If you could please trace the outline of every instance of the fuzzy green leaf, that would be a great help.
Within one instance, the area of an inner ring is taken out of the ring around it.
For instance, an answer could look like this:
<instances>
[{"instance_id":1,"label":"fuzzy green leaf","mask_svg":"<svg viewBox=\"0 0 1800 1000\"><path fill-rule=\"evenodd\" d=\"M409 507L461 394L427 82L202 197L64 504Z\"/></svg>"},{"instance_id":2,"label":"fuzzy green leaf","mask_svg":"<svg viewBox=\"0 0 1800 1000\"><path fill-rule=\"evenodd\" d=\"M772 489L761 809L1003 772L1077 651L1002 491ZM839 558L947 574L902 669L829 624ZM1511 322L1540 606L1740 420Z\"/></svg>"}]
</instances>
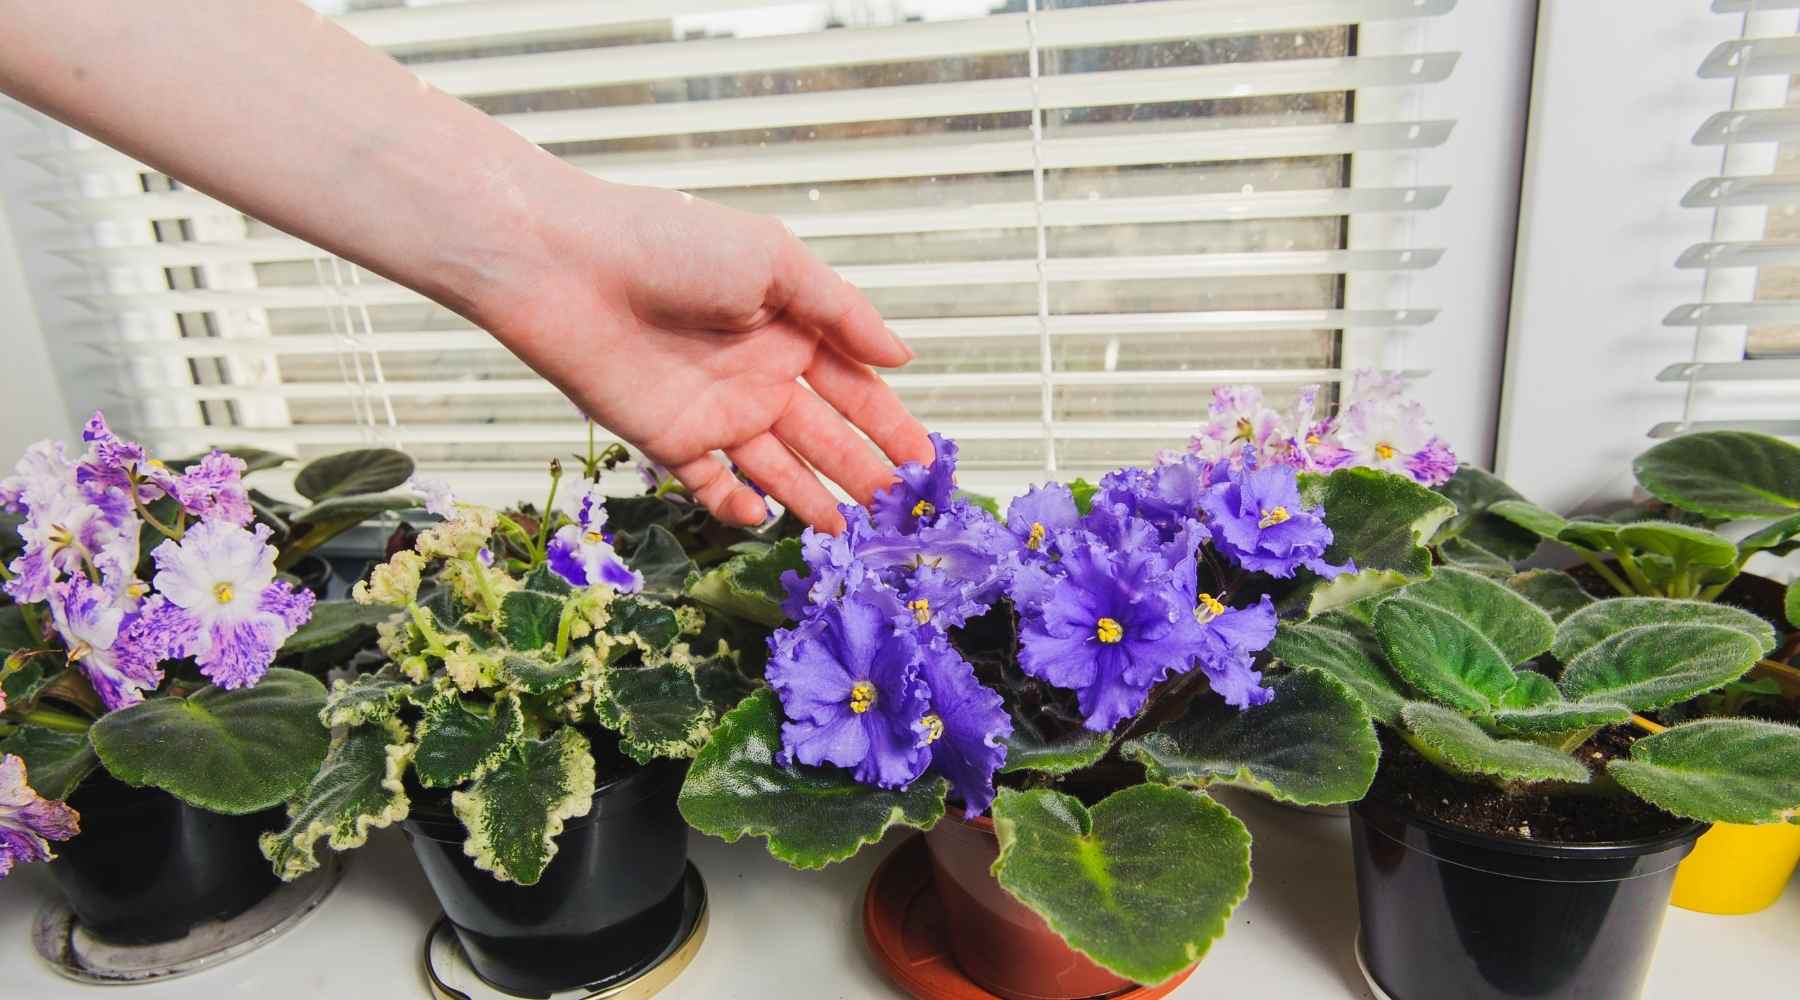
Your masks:
<instances>
[{"instance_id":1,"label":"fuzzy green leaf","mask_svg":"<svg viewBox=\"0 0 1800 1000\"><path fill-rule=\"evenodd\" d=\"M1513 565L1495 554L1461 538L1451 538L1438 545L1438 555L1444 564L1492 578L1504 580L1515 573Z\"/></svg>"},{"instance_id":2,"label":"fuzzy green leaf","mask_svg":"<svg viewBox=\"0 0 1800 1000\"><path fill-rule=\"evenodd\" d=\"M362 674L349 681L340 679L334 682L318 718L325 727L354 726L393 718L416 686L408 681L379 674Z\"/></svg>"},{"instance_id":3,"label":"fuzzy green leaf","mask_svg":"<svg viewBox=\"0 0 1800 1000\"><path fill-rule=\"evenodd\" d=\"M234 815L266 809L288 800L314 777L327 751L327 732L318 721L327 697L321 682L298 671L274 668L254 686L230 691L210 686L186 698L156 698L110 713L89 729L93 745L110 774L134 786L155 786L205 810Z\"/></svg>"},{"instance_id":4,"label":"fuzzy green leaf","mask_svg":"<svg viewBox=\"0 0 1800 1000\"><path fill-rule=\"evenodd\" d=\"M415 732L417 748L412 765L421 785L427 788L446 788L481 778L498 766L524 736L524 719L517 696L507 691L490 705L473 705L454 690L440 692L425 705Z\"/></svg>"},{"instance_id":5,"label":"fuzzy green leaf","mask_svg":"<svg viewBox=\"0 0 1800 1000\"><path fill-rule=\"evenodd\" d=\"M1271 654L1290 665L1329 673L1344 683L1376 720L1389 725L1399 725L1400 710L1409 698L1407 687L1385 666L1385 657L1371 627L1343 613L1331 613L1305 622L1281 623L1268 649Z\"/></svg>"},{"instance_id":6,"label":"fuzzy green leaf","mask_svg":"<svg viewBox=\"0 0 1800 1000\"><path fill-rule=\"evenodd\" d=\"M325 456L308 463L296 475L294 487L303 497L316 502L335 497L381 493L401 487L414 473L414 463L406 454L392 449L377 448L352 450Z\"/></svg>"},{"instance_id":7,"label":"fuzzy green leaf","mask_svg":"<svg viewBox=\"0 0 1800 1000\"><path fill-rule=\"evenodd\" d=\"M1565 666L1559 685L1568 699L1617 701L1638 712L1663 708L1721 686L1747 672L1759 657L1774 646L1773 630L1767 622L1747 612L1721 605L1659 598L1620 598L1596 602L1562 621L1553 651Z\"/></svg>"},{"instance_id":8,"label":"fuzzy green leaf","mask_svg":"<svg viewBox=\"0 0 1800 1000\"><path fill-rule=\"evenodd\" d=\"M1646 521L1622 525L1618 528L1617 538L1624 545L1634 550L1651 552L1665 557L1677 564L1714 567L1732 566L1739 555L1737 547L1717 533L1701 528L1665 521Z\"/></svg>"},{"instance_id":9,"label":"fuzzy green leaf","mask_svg":"<svg viewBox=\"0 0 1800 1000\"><path fill-rule=\"evenodd\" d=\"M607 633L615 637L628 638L646 652L661 652L671 647L680 634L680 624L672 608L658 602L626 595L614 599L609 608L610 617L605 627Z\"/></svg>"},{"instance_id":10,"label":"fuzzy green leaf","mask_svg":"<svg viewBox=\"0 0 1800 1000\"><path fill-rule=\"evenodd\" d=\"M68 733L25 724L0 743L0 754L16 755L24 761L28 785L42 797L57 800L67 799L86 776L100 764L85 733Z\"/></svg>"},{"instance_id":11,"label":"fuzzy green leaf","mask_svg":"<svg viewBox=\"0 0 1800 1000\"><path fill-rule=\"evenodd\" d=\"M1632 744L1630 757L1609 762L1608 772L1628 790L1665 811L1687 818L1710 822L1760 824L1781 821L1800 823L1800 728L1763 721L1742 719L1712 719L1691 723L1639 738Z\"/></svg>"},{"instance_id":12,"label":"fuzzy green leaf","mask_svg":"<svg viewBox=\"0 0 1800 1000\"><path fill-rule=\"evenodd\" d=\"M501 656L497 678L515 690L527 694L546 694L571 684L578 680L587 669L588 657L580 653L570 655L559 661L551 662L548 650L541 655L510 653Z\"/></svg>"},{"instance_id":13,"label":"fuzzy green leaf","mask_svg":"<svg viewBox=\"0 0 1800 1000\"><path fill-rule=\"evenodd\" d=\"M279 876L289 881L317 867L316 842L323 836L334 850L347 850L364 844L371 829L384 828L407 817L411 805L404 790L403 775L416 746L408 741L405 727L397 719L387 719L378 724L354 727L335 736L321 766L302 791L288 806L289 822L284 830L262 834L259 845Z\"/></svg>"},{"instance_id":14,"label":"fuzzy green leaf","mask_svg":"<svg viewBox=\"0 0 1800 1000\"><path fill-rule=\"evenodd\" d=\"M1780 518L1800 511L1800 448L1778 438L1742 431L1712 431L1684 435L1661 443L1638 456L1632 467L1639 483L1654 496L1681 509L1716 518Z\"/></svg>"},{"instance_id":15,"label":"fuzzy green leaf","mask_svg":"<svg viewBox=\"0 0 1800 1000\"><path fill-rule=\"evenodd\" d=\"M1381 603L1375 612L1374 630L1393 669L1405 682L1435 699L1469 712L1485 712L1517 682L1512 666L1540 654L1550 646L1556 628L1546 613L1501 584L1466 571L1443 566L1431 580L1415 585Z\"/></svg>"},{"instance_id":16,"label":"fuzzy green leaf","mask_svg":"<svg viewBox=\"0 0 1800 1000\"><path fill-rule=\"evenodd\" d=\"M1570 574L1555 570L1535 569L1518 573L1505 581L1507 586L1528 599L1549 614L1552 620L1559 623L1569 615L1595 601Z\"/></svg>"},{"instance_id":17,"label":"fuzzy green leaf","mask_svg":"<svg viewBox=\"0 0 1800 1000\"><path fill-rule=\"evenodd\" d=\"M1560 515L1522 499L1513 499L1495 502L1487 508L1489 512L1522 529L1547 539L1556 539L1569 522Z\"/></svg>"},{"instance_id":18,"label":"fuzzy green leaf","mask_svg":"<svg viewBox=\"0 0 1800 1000\"><path fill-rule=\"evenodd\" d=\"M41 645L26 623L22 609L13 603L0 607L0 658L17 650L37 647Z\"/></svg>"},{"instance_id":19,"label":"fuzzy green leaf","mask_svg":"<svg viewBox=\"0 0 1800 1000\"><path fill-rule=\"evenodd\" d=\"M404 494L378 494L335 496L324 499L312 506L295 512L288 520L294 524L312 526L312 531L320 531L322 526L329 525L333 534L384 513L415 508L421 505L419 498Z\"/></svg>"},{"instance_id":20,"label":"fuzzy green leaf","mask_svg":"<svg viewBox=\"0 0 1800 1000\"><path fill-rule=\"evenodd\" d=\"M1123 754L1144 764L1152 781L1201 787L1218 782L1255 789L1279 800L1306 805L1337 804L1361 799L1373 780L1381 752L1369 715L1347 685L1328 673L1303 669L1281 674L1270 684L1276 696L1264 705L1241 711L1216 698L1195 701L1185 716L1123 746Z\"/></svg>"},{"instance_id":21,"label":"fuzzy green leaf","mask_svg":"<svg viewBox=\"0 0 1800 1000\"><path fill-rule=\"evenodd\" d=\"M1535 534L1510 522L1491 511L1493 504L1509 500L1524 500L1521 495L1491 473L1463 464L1449 481L1437 487L1437 491L1455 504L1458 512L1441 527L1433 543L1439 543L1451 537L1461 538L1507 560L1516 561L1528 558L1539 547L1540 540Z\"/></svg>"},{"instance_id":22,"label":"fuzzy green leaf","mask_svg":"<svg viewBox=\"0 0 1800 1000\"><path fill-rule=\"evenodd\" d=\"M1593 550L1609 550L1616 543L1619 525L1615 522L1583 517L1579 517L1568 521L1557 536L1557 540L1567 545Z\"/></svg>"},{"instance_id":23,"label":"fuzzy green leaf","mask_svg":"<svg viewBox=\"0 0 1800 1000\"><path fill-rule=\"evenodd\" d=\"M678 647L676 656L652 658L648 661L629 659L609 664L600 671L593 707L602 723L620 734L622 748L641 764L660 757L692 758L707 741L714 719L712 707L700 690L694 663L684 647Z\"/></svg>"},{"instance_id":24,"label":"fuzzy green leaf","mask_svg":"<svg viewBox=\"0 0 1800 1000\"><path fill-rule=\"evenodd\" d=\"M1790 625L1800 629L1800 583L1791 583L1784 594L1784 615Z\"/></svg>"},{"instance_id":25,"label":"fuzzy green leaf","mask_svg":"<svg viewBox=\"0 0 1800 1000\"><path fill-rule=\"evenodd\" d=\"M398 608L385 605L365 605L349 600L318 601L314 606L310 619L290 636L279 650L282 656L304 653L329 647L349 640L362 633L373 638L376 625L389 619L399 612Z\"/></svg>"},{"instance_id":26,"label":"fuzzy green leaf","mask_svg":"<svg viewBox=\"0 0 1800 1000\"><path fill-rule=\"evenodd\" d=\"M521 581L523 589L529 590L558 597L565 597L573 593L574 588L570 584L551 569L547 562L537 566L528 571Z\"/></svg>"},{"instance_id":27,"label":"fuzzy green leaf","mask_svg":"<svg viewBox=\"0 0 1800 1000\"><path fill-rule=\"evenodd\" d=\"M1590 778L1588 770L1571 756L1540 744L1523 740L1497 739L1454 710L1431 703L1413 702L1402 711L1405 728L1418 741L1419 749L1440 766L1459 774L1519 781L1539 781L1550 780L1584 783Z\"/></svg>"},{"instance_id":28,"label":"fuzzy green leaf","mask_svg":"<svg viewBox=\"0 0 1800 1000\"><path fill-rule=\"evenodd\" d=\"M716 610L771 627L780 627L787 619L780 606L786 594L779 581L782 573L791 570L802 573L806 571L798 539L789 538L781 541L762 554L736 556L702 576L687 588L688 596Z\"/></svg>"},{"instance_id":29,"label":"fuzzy green leaf","mask_svg":"<svg viewBox=\"0 0 1800 1000\"><path fill-rule=\"evenodd\" d=\"M525 739L517 742L495 767L466 790L452 793L452 809L468 830L465 852L479 870L491 872L498 880L534 885L557 852L556 840L566 820L589 812L595 790L595 766L588 742L574 727L562 726L544 740Z\"/></svg>"},{"instance_id":30,"label":"fuzzy green leaf","mask_svg":"<svg viewBox=\"0 0 1800 1000\"><path fill-rule=\"evenodd\" d=\"M1756 552L1768 552L1773 555L1788 555L1796 549L1796 540L1800 538L1800 513L1778 520L1747 536L1738 543L1738 551L1743 559Z\"/></svg>"},{"instance_id":31,"label":"fuzzy green leaf","mask_svg":"<svg viewBox=\"0 0 1800 1000\"><path fill-rule=\"evenodd\" d=\"M644 534L641 543L624 559L629 566L644 576L644 591L655 594L681 595L691 575L695 572L695 565L673 534L661 525L651 525Z\"/></svg>"},{"instance_id":32,"label":"fuzzy green leaf","mask_svg":"<svg viewBox=\"0 0 1800 1000\"><path fill-rule=\"evenodd\" d=\"M1341 469L1326 476L1302 473L1300 480L1302 498L1307 507L1324 507L1324 521L1333 533L1333 542L1325 554L1326 562L1337 563L1353 560L1359 572L1317 582L1307 597L1305 612L1310 617L1431 576L1431 555L1425 544L1456 511L1453 503L1407 478L1364 468Z\"/></svg>"},{"instance_id":33,"label":"fuzzy green leaf","mask_svg":"<svg viewBox=\"0 0 1800 1000\"><path fill-rule=\"evenodd\" d=\"M1065 774L1091 766L1104 757L1111 744L1111 732L1097 733L1080 727L1057 738L1048 738L1034 725L1024 724L1019 715L1015 713L1013 732L1006 738L1007 752L1000 771L1004 773L1031 771L1047 774Z\"/></svg>"},{"instance_id":34,"label":"fuzzy green leaf","mask_svg":"<svg viewBox=\"0 0 1800 1000\"><path fill-rule=\"evenodd\" d=\"M1027 791L1001 790L992 809L1001 852L992 870L1003 888L1043 918L1071 947L1120 976L1152 986L1167 980L1202 958L1224 931L1230 915L1247 894L1250 875L1250 833L1236 817L1203 793L1146 783L1114 792L1089 810L1076 798L1046 789Z\"/></svg>"},{"instance_id":35,"label":"fuzzy green leaf","mask_svg":"<svg viewBox=\"0 0 1800 1000\"><path fill-rule=\"evenodd\" d=\"M501 603L503 623L500 631L509 648L522 652L535 651L554 644L557 636L558 626L565 603L564 599L540 592L528 590L517 590L506 594Z\"/></svg>"},{"instance_id":36,"label":"fuzzy green leaf","mask_svg":"<svg viewBox=\"0 0 1800 1000\"><path fill-rule=\"evenodd\" d=\"M1564 701L1557 692L1555 698L1527 707L1500 708L1493 713L1494 725L1507 732L1523 736L1558 734L1628 722L1632 713L1625 705L1615 702L1589 700L1576 702ZM1554 685L1549 685L1550 691L1555 692Z\"/></svg>"},{"instance_id":37,"label":"fuzzy green leaf","mask_svg":"<svg viewBox=\"0 0 1800 1000\"><path fill-rule=\"evenodd\" d=\"M781 747L781 713L773 693L764 688L722 717L706 747L695 758L680 794L679 807L690 826L732 843L747 834L767 838L770 854L796 868L813 869L851 857L864 845L875 843L895 824L927 830L942 817L947 786L943 778L925 777L903 790L887 790L856 782L846 769L779 765L774 760Z\"/></svg>"}]
</instances>

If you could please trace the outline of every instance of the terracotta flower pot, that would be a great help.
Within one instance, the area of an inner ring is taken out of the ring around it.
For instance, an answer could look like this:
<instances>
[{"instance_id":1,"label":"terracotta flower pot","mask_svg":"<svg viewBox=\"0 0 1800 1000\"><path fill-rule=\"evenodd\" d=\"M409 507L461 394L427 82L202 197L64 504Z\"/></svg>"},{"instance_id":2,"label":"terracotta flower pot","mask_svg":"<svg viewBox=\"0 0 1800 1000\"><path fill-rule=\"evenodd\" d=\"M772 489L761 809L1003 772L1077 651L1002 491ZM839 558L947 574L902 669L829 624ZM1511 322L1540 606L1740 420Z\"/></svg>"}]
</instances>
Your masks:
<instances>
[{"instance_id":1,"label":"terracotta flower pot","mask_svg":"<svg viewBox=\"0 0 1800 1000\"><path fill-rule=\"evenodd\" d=\"M950 949L958 966L976 984L1005 1000L1073 1000L1106 996L1131 987L1135 984L1100 967L1067 946L1043 919L1008 894L990 872L999 854L993 822L986 816L968 820L953 806L943 819L925 835L938 892L944 908Z\"/></svg>"}]
</instances>

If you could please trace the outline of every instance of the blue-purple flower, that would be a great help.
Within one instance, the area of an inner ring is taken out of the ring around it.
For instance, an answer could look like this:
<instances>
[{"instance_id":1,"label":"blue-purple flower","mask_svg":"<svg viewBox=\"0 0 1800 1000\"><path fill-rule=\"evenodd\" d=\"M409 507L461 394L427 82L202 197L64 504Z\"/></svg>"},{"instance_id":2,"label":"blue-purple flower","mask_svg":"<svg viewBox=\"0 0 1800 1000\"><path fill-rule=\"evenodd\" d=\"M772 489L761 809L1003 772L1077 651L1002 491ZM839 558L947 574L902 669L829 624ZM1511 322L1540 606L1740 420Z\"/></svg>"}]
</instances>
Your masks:
<instances>
[{"instance_id":1,"label":"blue-purple flower","mask_svg":"<svg viewBox=\"0 0 1800 1000\"><path fill-rule=\"evenodd\" d=\"M1142 708L1151 686L1169 672L1185 670L1196 652L1179 644L1178 615L1190 613L1178 605L1167 567L1156 552L1113 549L1096 541L1066 545L1062 560L1067 572L1037 609L1022 608L1019 663L1026 674L1076 692L1086 729L1105 732Z\"/></svg>"},{"instance_id":2,"label":"blue-purple flower","mask_svg":"<svg viewBox=\"0 0 1800 1000\"><path fill-rule=\"evenodd\" d=\"M626 565L613 548L610 535L604 529L606 521L605 496L597 484L591 485L578 506L576 523L559 528L547 547L547 561L552 571L574 586L583 587L606 584L621 592L632 593L642 589L644 582L642 575Z\"/></svg>"},{"instance_id":3,"label":"blue-purple flower","mask_svg":"<svg viewBox=\"0 0 1800 1000\"><path fill-rule=\"evenodd\" d=\"M159 594L147 601L141 613L145 628L163 636L173 655L193 656L204 676L226 689L250 686L263 677L285 639L309 619L314 596L275 579L275 550L267 542L271 529L261 524L250 530L219 519L191 526L180 542L166 541L151 553L158 570L153 581Z\"/></svg>"},{"instance_id":4,"label":"blue-purple flower","mask_svg":"<svg viewBox=\"0 0 1800 1000\"><path fill-rule=\"evenodd\" d=\"M144 635L136 614L128 614L114 603L113 595L83 576L51 584L48 600L53 626L65 645L67 660L86 676L108 712L142 702L145 691L155 689L164 677L159 665L164 655L157 637Z\"/></svg>"},{"instance_id":5,"label":"blue-purple flower","mask_svg":"<svg viewBox=\"0 0 1800 1000\"><path fill-rule=\"evenodd\" d=\"M812 528L805 529L801 538L801 553L808 570L804 576L793 570L784 571L779 579L786 594L782 607L786 616L797 621L807 617L812 608L825 605L860 587L869 574L869 570L857 557L857 545L874 532L866 509L856 505L845 504L838 507L846 522L846 531L835 535Z\"/></svg>"},{"instance_id":6,"label":"blue-purple flower","mask_svg":"<svg viewBox=\"0 0 1800 1000\"><path fill-rule=\"evenodd\" d=\"M0 757L0 878L4 878L18 862L40 862L54 859L48 842L69 840L79 832L79 815L63 802L44 799L28 784L25 761L17 755L7 754Z\"/></svg>"},{"instance_id":7,"label":"blue-purple flower","mask_svg":"<svg viewBox=\"0 0 1800 1000\"><path fill-rule=\"evenodd\" d=\"M902 465L896 470L897 482L877 492L872 503L874 524L878 529L908 535L934 522L938 515L949 510L954 502L955 483L954 476L958 449L955 443L935 433L929 436L934 448L934 460L929 467L911 462Z\"/></svg>"},{"instance_id":8,"label":"blue-purple flower","mask_svg":"<svg viewBox=\"0 0 1800 1000\"><path fill-rule=\"evenodd\" d=\"M919 672L920 644L914 629L897 623L901 605L891 592L871 587L825 606L802 623L771 638L771 657L765 673L789 720L782 725L781 763L829 764L852 769L856 780L886 788L902 788L917 779L930 761L928 715L930 691Z\"/></svg>"},{"instance_id":9,"label":"blue-purple flower","mask_svg":"<svg viewBox=\"0 0 1800 1000\"><path fill-rule=\"evenodd\" d=\"M994 776L1006 758L1006 739L1014 729L1000 695L979 683L972 666L940 635L932 635L921 648L919 674L928 688L929 710L922 720L930 759L928 770L946 777L953 792L963 800L966 816L977 816L984 813L995 797Z\"/></svg>"},{"instance_id":10,"label":"blue-purple flower","mask_svg":"<svg viewBox=\"0 0 1800 1000\"><path fill-rule=\"evenodd\" d=\"M1327 579L1354 570L1353 564L1333 565L1322 558L1332 539L1332 533L1322 520L1321 511L1303 506L1293 468L1278 465L1234 471L1227 481L1216 486L1203 500L1215 548L1232 562L1248 570L1288 579L1303 567Z\"/></svg>"},{"instance_id":11,"label":"blue-purple flower","mask_svg":"<svg viewBox=\"0 0 1800 1000\"><path fill-rule=\"evenodd\" d=\"M1006 527L1023 545L1028 552L1047 556L1057 535L1075 529L1079 524L1080 516L1070 489L1062 483L1052 482L1030 488L1026 493L1014 499L1007 509Z\"/></svg>"},{"instance_id":12,"label":"blue-purple flower","mask_svg":"<svg viewBox=\"0 0 1800 1000\"><path fill-rule=\"evenodd\" d=\"M242 526L250 523L255 516L242 478L247 467L245 460L214 449L168 483L167 492L187 514L206 520Z\"/></svg>"}]
</instances>

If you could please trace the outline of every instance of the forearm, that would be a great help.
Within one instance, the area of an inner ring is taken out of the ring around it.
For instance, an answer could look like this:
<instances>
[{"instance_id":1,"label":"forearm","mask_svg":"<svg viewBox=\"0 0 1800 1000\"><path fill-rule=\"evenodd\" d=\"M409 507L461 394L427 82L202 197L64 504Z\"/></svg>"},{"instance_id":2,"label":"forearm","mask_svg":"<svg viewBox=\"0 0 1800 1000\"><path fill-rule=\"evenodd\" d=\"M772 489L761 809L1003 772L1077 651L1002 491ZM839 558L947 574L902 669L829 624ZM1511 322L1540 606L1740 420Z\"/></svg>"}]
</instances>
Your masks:
<instances>
[{"instance_id":1,"label":"forearm","mask_svg":"<svg viewBox=\"0 0 1800 1000\"><path fill-rule=\"evenodd\" d=\"M422 83L411 72L293 0L134 0L0 0L0 20L14 43L0 46L0 89L242 211L425 294L479 322L489 298L530 268L537 192L567 186L574 171L475 109Z\"/></svg>"}]
</instances>

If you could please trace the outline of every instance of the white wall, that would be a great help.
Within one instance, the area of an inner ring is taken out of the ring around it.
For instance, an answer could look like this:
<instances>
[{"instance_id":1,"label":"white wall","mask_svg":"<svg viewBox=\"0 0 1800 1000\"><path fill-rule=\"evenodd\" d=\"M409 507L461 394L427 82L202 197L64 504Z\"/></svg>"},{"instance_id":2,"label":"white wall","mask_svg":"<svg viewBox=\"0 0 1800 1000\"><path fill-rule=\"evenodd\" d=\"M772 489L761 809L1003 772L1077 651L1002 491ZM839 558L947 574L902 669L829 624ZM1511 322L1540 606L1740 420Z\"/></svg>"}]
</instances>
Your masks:
<instances>
[{"instance_id":1,"label":"white wall","mask_svg":"<svg viewBox=\"0 0 1800 1000\"><path fill-rule=\"evenodd\" d=\"M4 206L14 198L0 196L0 322L4 322L4 355L0 357L0 472L10 471L13 460L32 442L48 437L72 440L78 427L65 400L40 320L39 304L34 302L26 265L29 258L43 258L43 248L32 244L30 223L17 225ZM28 189L35 182L7 152L37 133L24 112L0 107L0 161L11 161L0 169L0 195Z\"/></svg>"},{"instance_id":2,"label":"white wall","mask_svg":"<svg viewBox=\"0 0 1800 1000\"><path fill-rule=\"evenodd\" d=\"M1630 459L1651 444L1646 435L1653 423L1681 418L1683 387L1654 381L1659 370L1694 355L1693 331L1661 325L1670 309L1702 295L1702 271L1678 271L1673 265L1683 249L1710 236L1712 212L1678 206L1690 185L1721 170L1720 149L1694 147L1689 140L1704 118L1730 103L1730 81L1698 79L1696 69L1712 47L1741 33L1741 16L1712 14L1704 2L1619 0L1541 3L1497 463L1499 474L1535 501L1565 511L1621 499L1631 495Z\"/></svg>"}]
</instances>

